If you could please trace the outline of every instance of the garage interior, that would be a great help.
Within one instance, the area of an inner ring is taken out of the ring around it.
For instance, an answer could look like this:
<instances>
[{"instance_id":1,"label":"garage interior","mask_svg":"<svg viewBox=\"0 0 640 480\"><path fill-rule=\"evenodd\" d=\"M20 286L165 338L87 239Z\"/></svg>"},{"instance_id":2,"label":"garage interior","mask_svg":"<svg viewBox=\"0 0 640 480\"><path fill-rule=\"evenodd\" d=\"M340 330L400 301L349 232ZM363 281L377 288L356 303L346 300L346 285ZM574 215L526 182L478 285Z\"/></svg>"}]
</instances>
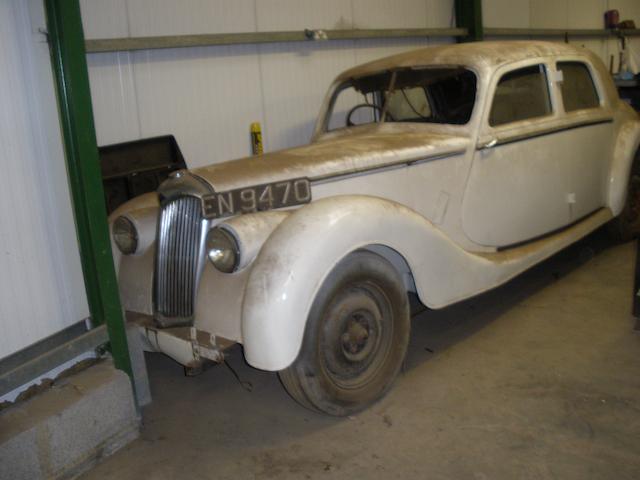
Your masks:
<instances>
[{"instance_id":1,"label":"garage interior","mask_svg":"<svg viewBox=\"0 0 640 480\"><path fill-rule=\"evenodd\" d=\"M288 396L276 374L249 367L238 344L230 349L224 363L186 375L184 367L162 353L145 353L122 311L106 217L126 199L155 189L171 172L308 144L324 94L335 77L348 68L393 54L441 44L512 39L566 42L591 49L609 69L623 98L640 110L640 3L636 0L357 0L320 2L288 0L26 0L0 0L0 106L0 135L4 173L0 181L0 327L0 479L338 478L433 478L452 479L571 478L634 479L640 477L640 340L634 315L637 242L613 242L603 227L493 291L436 311L414 302L408 351L400 374L389 393L365 411L340 419L305 409ZM605 13L616 10L618 27L605 26Z\"/></svg>"},{"instance_id":2,"label":"garage interior","mask_svg":"<svg viewBox=\"0 0 640 480\"><path fill-rule=\"evenodd\" d=\"M247 367L238 349L227 359L242 381L252 384L250 392L225 367L216 367L195 378L183 377L180 365L157 353L147 360L154 401L144 412L144 425L139 439L82 477L89 479L180 478L186 471L195 478L286 478L412 478L461 479L562 478L635 479L640 471L638 405L638 335L633 333L629 303L636 245L611 245L601 231L493 292L444 310L423 312L412 319L412 335L404 369L387 396L363 413L347 418L328 417L301 408L283 391L276 375Z\"/></svg>"}]
</instances>

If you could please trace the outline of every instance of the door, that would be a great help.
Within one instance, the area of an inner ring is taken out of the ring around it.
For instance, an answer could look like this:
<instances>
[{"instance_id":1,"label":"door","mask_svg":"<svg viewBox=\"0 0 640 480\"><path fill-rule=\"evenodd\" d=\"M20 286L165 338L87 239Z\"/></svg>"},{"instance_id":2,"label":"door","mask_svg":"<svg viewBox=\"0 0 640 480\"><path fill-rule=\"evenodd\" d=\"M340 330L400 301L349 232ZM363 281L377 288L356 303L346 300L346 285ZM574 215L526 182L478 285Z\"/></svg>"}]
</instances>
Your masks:
<instances>
[{"instance_id":1,"label":"door","mask_svg":"<svg viewBox=\"0 0 640 480\"><path fill-rule=\"evenodd\" d=\"M471 240L481 245L501 247L517 244L540 236L566 226L570 221L570 213L567 204L567 184L568 172L566 159L573 147L563 132L558 130L559 120L546 64L542 63L521 64L497 71L489 91L495 92L483 117L482 133L474 157L463 202L462 215L463 230Z\"/></svg>"},{"instance_id":2,"label":"door","mask_svg":"<svg viewBox=\"0 0 640 480\"><path fill-rule=\"evenodd\" d=\"M592 70L587 63L578 60L558 61L555 65L559 75L562 105L567 121L566 141L572 146L572 150L565 160L568 164L569 172L568 182L570 215L574 222L604 206L606 187L608 164L612 149L613 133L612 113L606 109L597 88Z\"/></svg>"}]
</instances>

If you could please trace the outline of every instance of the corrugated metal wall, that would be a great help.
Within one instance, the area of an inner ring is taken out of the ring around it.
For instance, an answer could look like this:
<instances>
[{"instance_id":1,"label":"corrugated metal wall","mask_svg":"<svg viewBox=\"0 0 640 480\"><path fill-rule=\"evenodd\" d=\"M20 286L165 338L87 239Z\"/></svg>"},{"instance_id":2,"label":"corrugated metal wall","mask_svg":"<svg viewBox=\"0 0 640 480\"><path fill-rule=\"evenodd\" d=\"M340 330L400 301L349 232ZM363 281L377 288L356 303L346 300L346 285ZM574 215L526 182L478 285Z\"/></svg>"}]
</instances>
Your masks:
<instances>
[{"instance_id":1,"label":"corrugated metal wall","mask_svg":"<svg viewBox=\"0 0 640 480\"><path fill-rule=\"evenodd\" d=\"M322 99L331 81L340 71L371 59L430 44L426 39L403 40L370 40L211 47L119 53L89 54L89 67L98 141L101 145L168 133L175 134L189 166L194 167L248 155L250 151L249 126L252 121L262 121L265 147L268 151L307 143ZM82 0L81 4L86 38L102 38L162 35L342 28L449 27L453 21L453 0L447 0L296 0L192 0L176 2L172 0Z\"/></svg>"},{"instance_id":2,"label":"corrugated metal wall","mask_svg":"<svg viewBox=\"0 0 640 480\"><path fill-rule=\"evenodd\" d=\"M37 31L45 26L42 0L0 0L0 132L0 163L2 171L0 178L0 354L1 358L89 316L72 213L48 48L43 35Z\"/></svg>"}]
</instances>

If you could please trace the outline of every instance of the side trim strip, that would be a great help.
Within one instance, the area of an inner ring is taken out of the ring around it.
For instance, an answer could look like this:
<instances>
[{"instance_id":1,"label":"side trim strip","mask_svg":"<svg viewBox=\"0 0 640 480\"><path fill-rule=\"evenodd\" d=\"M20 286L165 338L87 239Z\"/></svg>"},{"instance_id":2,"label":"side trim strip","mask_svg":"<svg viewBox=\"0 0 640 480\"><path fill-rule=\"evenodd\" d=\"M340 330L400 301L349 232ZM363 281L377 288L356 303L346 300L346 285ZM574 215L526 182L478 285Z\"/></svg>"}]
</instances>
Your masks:
<instances>
[{"instance_id":1,"label":"side trim strip","mask_svg":"<svg viewBox=\"0 0 640 480\"><path fill-rule=\"evenodd\" d=\"M497 147L499 146L540 137L584 127L614 122L612 118L607 119L593 120L579 122L568 126L562 126L551 128L522 135L518 135L502 139L496 139L495 144L477 147L476 150L483 150Z\"/></svg>"},{"instance_id":2,"label":"side trim strip","mask_svg":"<svg viewBox=\"0 0 640 480\"><path fill-rule=\"evenodd\" d=\"M334 181L354 176L365 175L400 167L416 165L431 161L444 159L463 154L467 151L466 148L438 155L434 155L412 160L402 160L364 168L348 170L341 172L309 177L310 183L315 184L324 183L330 181Z\"/></svg>"}]
</instances>

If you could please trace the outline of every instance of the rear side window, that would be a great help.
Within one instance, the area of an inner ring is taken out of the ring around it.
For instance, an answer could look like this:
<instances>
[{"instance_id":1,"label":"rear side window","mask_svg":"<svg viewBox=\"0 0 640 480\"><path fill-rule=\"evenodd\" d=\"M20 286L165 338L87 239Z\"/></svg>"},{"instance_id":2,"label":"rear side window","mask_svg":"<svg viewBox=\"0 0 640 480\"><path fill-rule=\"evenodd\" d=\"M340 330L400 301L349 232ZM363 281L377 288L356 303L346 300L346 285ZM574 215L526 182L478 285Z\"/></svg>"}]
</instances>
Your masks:
<instances>
[{"instance_id":1,"label":"rear side window","mask_svg":"<svg viewBox=\"0 0 640 480\"><path fill-rule=\"evenodd\" d=\"M565 111L569 112L581 109L594 108L599 107L599 98L591 75L586 65L580 62L558 62L557 69L562 72L563 78L561 85L562 98Z\"/></svg>"},{"instance_id":2,"label":"rear side window","mask_svg":"<svg viewBox=\"0 0 640 480\"><path fill-rule=\"evenodd\" d=\"M492 127L518 121L544 116L551 113L551 105L545 68L542 64L514 70L505 74L499 79L490 113L489 123Z\"/></svg>"}]
</instances>

